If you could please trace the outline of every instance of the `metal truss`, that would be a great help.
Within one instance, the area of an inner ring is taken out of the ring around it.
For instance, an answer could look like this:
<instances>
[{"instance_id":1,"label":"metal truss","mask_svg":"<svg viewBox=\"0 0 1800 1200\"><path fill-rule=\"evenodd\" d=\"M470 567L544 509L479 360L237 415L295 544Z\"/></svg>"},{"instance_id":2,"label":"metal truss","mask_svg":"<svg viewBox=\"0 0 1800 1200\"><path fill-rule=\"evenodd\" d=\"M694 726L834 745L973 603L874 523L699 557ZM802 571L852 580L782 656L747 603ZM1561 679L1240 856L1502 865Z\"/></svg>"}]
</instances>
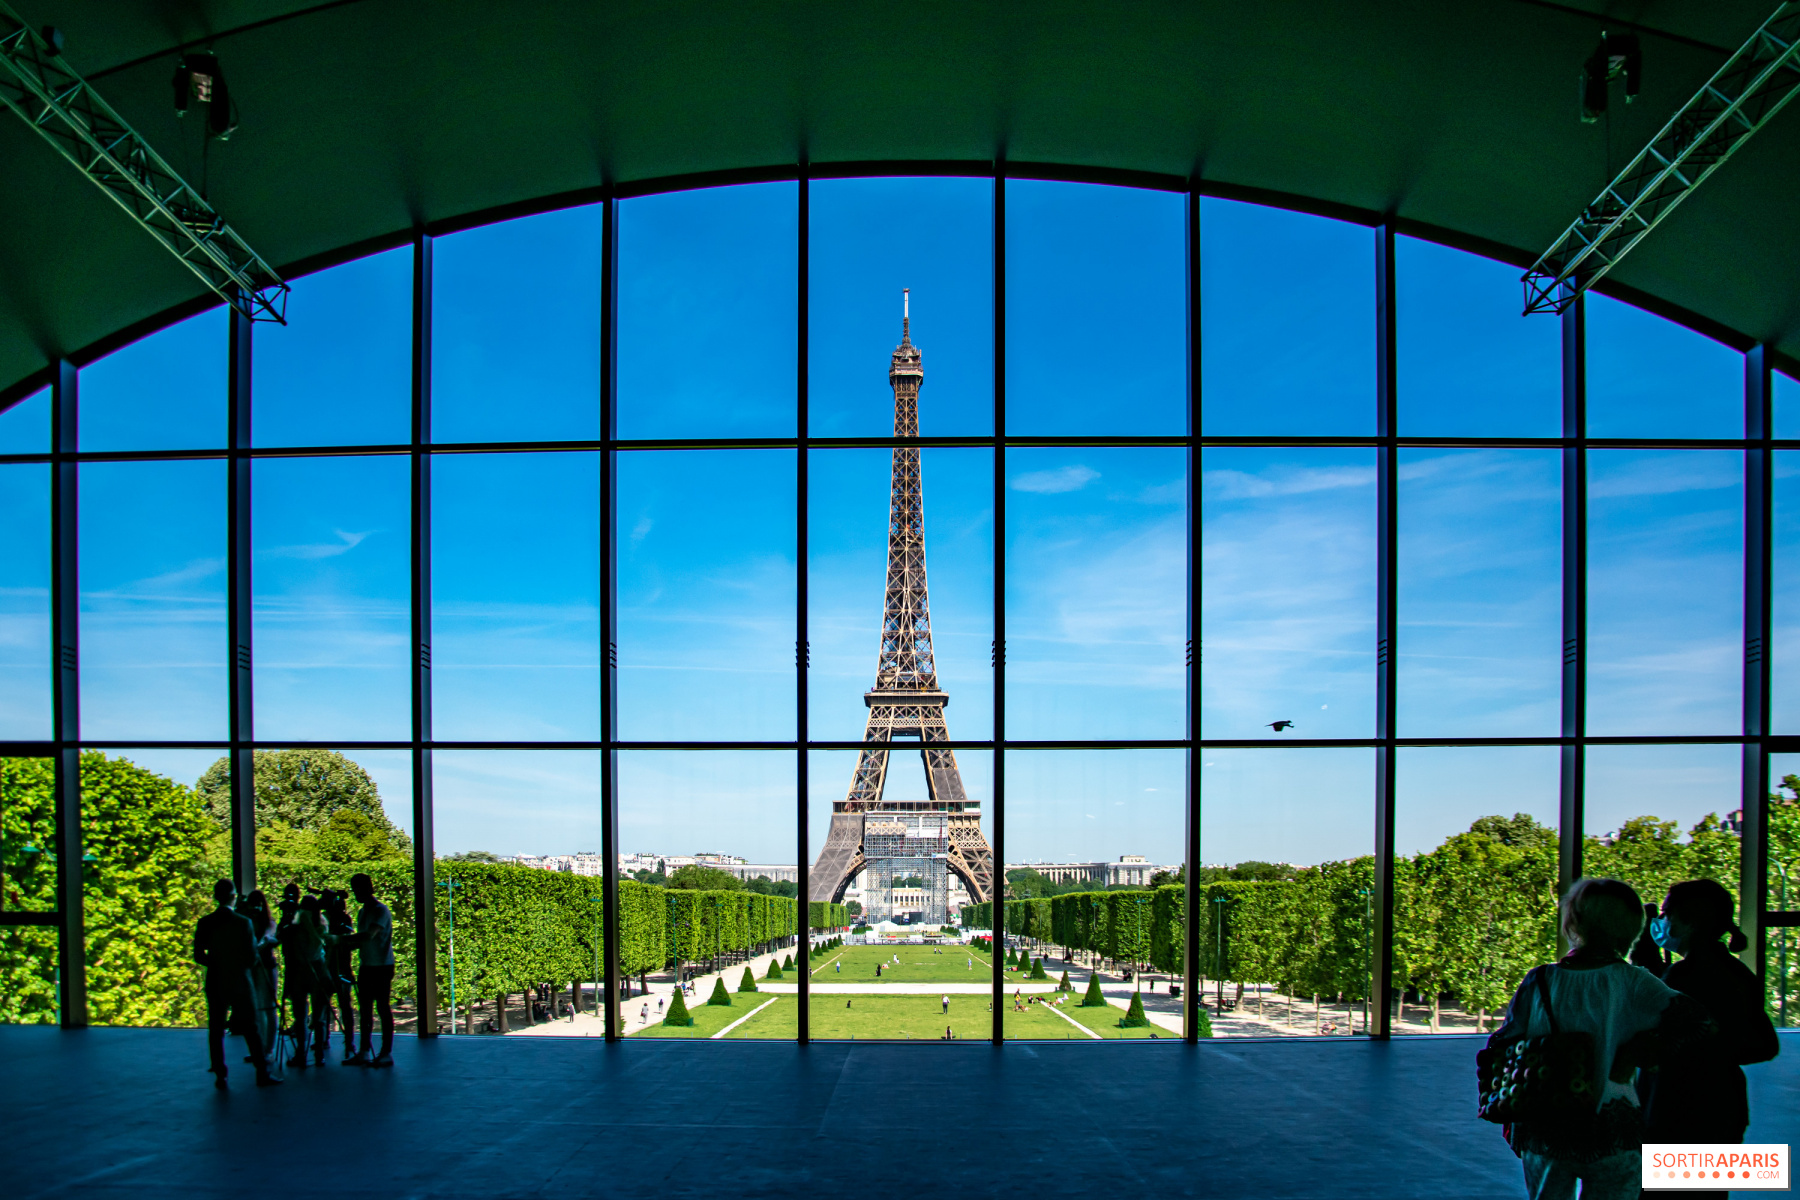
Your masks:
<instances>
[{"instance_id":1,"label":"metal truss","mask_svg":"<svg viewBox=\"0 0 1800 1200\"><path fill-rule=\"evenodd\" d=\"M1800 0L1788 0L1774 13L1599 195L1523 276L1525 313L1564 312L1784 106L1800 86Z\"/></svg>"},{"instance_id":2,"label":"metal truss","mask_svg":"<svg viewBox=\"0 0 1800 1200\"><path fill-rule=\"evenodd\" d=\"M0 100L32 127L233 308L250 319L284 323L288 286L172 168L32 29L2 0L0 4Z\"/></svg>"},{"instance_id":3,"label":"metal truss","mask_svg":"<svg viewBox=\"0 0 1800 1200\"><path fill-rule=\"evenodd\" d=\"M943 715L949 696L940 690L935 672L926 579L920 451L916 446L899 446L893 452L888 559L881 646L875 686L864 696L870 711L856 768L845 800L835 804L830 830L810 878L819 897L838 900L859 870L880 864L882 857L864 838L865 815L880 811L891 744L896 736L918 738L924 760L931 810L948 816L949 838L946 866L961 878L976 903L993 898L994 857L981 830L979 807L968 801ZM921 352L910 342L910 316L903 316L903 339L892 355L889 379L895 395L894 437L900 440L918 438L918 394L923 378Z\"/></svg>"}]
</instances>

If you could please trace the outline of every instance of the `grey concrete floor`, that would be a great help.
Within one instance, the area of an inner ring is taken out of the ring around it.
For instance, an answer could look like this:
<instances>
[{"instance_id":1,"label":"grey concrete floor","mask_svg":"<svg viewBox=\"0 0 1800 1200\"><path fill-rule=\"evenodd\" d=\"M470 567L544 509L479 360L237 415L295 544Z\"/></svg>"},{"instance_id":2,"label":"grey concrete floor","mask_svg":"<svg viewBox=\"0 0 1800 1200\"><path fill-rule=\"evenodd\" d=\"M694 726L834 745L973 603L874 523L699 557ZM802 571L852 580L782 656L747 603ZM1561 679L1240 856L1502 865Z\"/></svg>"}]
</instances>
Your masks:
<instances>
[{"instance_id":1,"label":"grey concrete floor","mask_svg":"<svg viewBox=\"0 0 1800 1200\"><path fill-rule=\"evenodd\" d=\"M232 1092L216 1094L205 1071L204 1035L195 1031L0 1027L0 1127L7 1131L0 1194L15 1200L60 1196L289 1198L718 1196L989 1196L1027 1188L1056 1196L1515 1198L1522 1195L1517 1165L1496 1131L1473 1117L1473 1038L1215 1040L1192 1047L1170 1042L820 1044L489 1038L400 1039L391 1072L338 1067L290 1073L285 1087L260 1091L235 1067ZM1784 1058L1752 1069L1754 1140L1788 1141L1800 1127L1800 1037L1784 1037Z\"/></svg>"}]
</instances>

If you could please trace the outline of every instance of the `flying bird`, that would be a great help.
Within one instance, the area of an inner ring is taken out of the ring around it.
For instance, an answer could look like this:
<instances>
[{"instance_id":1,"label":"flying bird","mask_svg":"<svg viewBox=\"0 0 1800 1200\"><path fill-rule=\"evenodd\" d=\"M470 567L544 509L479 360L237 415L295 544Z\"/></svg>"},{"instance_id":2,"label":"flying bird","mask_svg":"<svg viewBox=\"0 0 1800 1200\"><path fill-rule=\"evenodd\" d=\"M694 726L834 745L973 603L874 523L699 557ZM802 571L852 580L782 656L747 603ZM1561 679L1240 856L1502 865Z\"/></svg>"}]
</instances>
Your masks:
<instances>
[{"instance_id":1,"label":"flying bird","mask_svg":"<svg viewBox=\"0 0 1800 1200\"><path fill-rule=\"evenodd\" d=\"M1290 720L1280 720L1270 723L1269 727L1278 733L1294 725L1294 722Z\"/></svg>"}]
</instances>

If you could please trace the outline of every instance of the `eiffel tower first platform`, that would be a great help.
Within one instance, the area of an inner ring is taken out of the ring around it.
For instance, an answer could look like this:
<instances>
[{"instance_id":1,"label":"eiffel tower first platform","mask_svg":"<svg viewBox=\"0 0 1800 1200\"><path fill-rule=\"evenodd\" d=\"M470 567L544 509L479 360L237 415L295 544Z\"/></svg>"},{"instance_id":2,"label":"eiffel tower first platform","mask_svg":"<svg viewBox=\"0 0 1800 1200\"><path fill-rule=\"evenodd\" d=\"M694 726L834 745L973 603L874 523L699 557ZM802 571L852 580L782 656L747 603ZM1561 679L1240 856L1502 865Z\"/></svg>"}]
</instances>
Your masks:
<instances>
[{"instance_id":1,"label":"eiffel tower first platform","mask_svg":"<svg viewBox=\"0 0 1800 1200\"><path fill-rule=\"evenodd\" d=\"M901 445L893 451L887 570L881 644L875 684L864 696L870 712L855 772L845 799L835 803L827 840L809 874L809 898L838 901L859 873L869 871L870 917L885 916L881 899L895 879L919 875L926 883L926 921L948 921L944 901L949 873L960 878L976 904L991 899L995 870L992 852L982 832L980 805L968 799L952 749L933 745L949 741L944 711L949 699L936 677L926 583L920 449ZM909 295L903 302L903 336L891 359L889 378L894 395L894 437L918 437L918 397L923 378L921 353L910 341ZM929 792L926 802L884 801L883 794L891 747L899 739L919 740Z\"/></svg>"}]
</instances>

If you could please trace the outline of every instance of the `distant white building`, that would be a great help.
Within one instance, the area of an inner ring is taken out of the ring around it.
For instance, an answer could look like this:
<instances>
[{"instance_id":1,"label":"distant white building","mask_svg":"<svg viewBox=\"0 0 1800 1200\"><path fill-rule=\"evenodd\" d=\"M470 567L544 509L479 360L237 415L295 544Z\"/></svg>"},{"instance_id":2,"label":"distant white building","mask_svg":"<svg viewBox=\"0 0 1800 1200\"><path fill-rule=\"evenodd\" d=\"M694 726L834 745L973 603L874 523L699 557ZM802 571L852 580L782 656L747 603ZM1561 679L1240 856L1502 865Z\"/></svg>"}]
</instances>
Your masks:
<instances>
[{"instance_id":1,"label":"distant white building","mask_svg":"<svg viewBox=\"0 0 1800 1200\"><path fill-rule=\"evenodd\" d=\"M1047 862L1007 863L1006 871L1025 869L1034 870L1050 881L1058 884L1083 883L1099 887L1125 886L1148 887L1153 875L1160 871L1175 872L1180 867L1154 864L1144 855L1122 855L1115 861L1051 863Z\"/></svg>"}]
</instances>

